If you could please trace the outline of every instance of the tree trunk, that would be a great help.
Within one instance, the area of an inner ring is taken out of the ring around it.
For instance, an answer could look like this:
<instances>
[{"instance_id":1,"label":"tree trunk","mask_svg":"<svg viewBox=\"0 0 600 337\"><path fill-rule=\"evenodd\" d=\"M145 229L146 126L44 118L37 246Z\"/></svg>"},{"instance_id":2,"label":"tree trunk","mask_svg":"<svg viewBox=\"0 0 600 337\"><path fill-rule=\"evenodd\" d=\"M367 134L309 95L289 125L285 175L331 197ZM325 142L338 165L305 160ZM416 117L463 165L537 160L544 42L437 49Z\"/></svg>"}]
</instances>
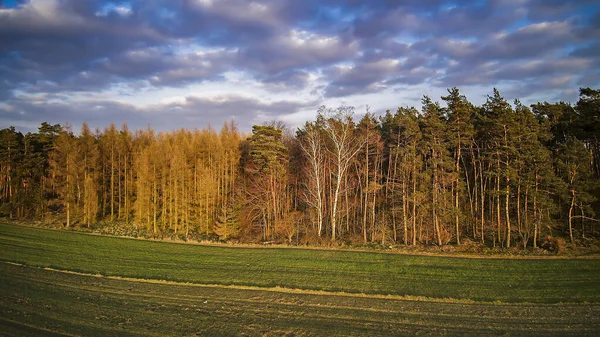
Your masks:
<instances>
[{"instance_id":1,"label":"tree trunk","mask_svg":"<svg viewBox=\"0 0 600 337\"><path fill-rule=\"evenodd\" d=\"M114 219L114 184L114 144L115 143L111 144L111 172L110 181L111 179L110 186L110 203L111 213L110 220L113 221ZM115 140L111 140L112 143Z\"/></svg>"},{"instance_id":2,"label":"tree trunk","mask_svg":"<svg viewBox=\"0 0 600 337\"><path fill-rule=\"evenodd\" d=\"M67 215L66 224L66 228L69 228L70 226L70 202L67 202L66 209L66 217Z\"/></svg>"},{"instance_id":3,"label":"tree trunk","mask_svg":"<svg viewBox=\"0 0 600 337\"><path fill-rule=\"evenodd\" d=\"M438 195L438 175L437 171L436 154L434 150L432 156L433 154L434 161L433 165L432 190L432 219L434 227L438 245L442 246L441 232L439 226L437 211Z\"/></svg>"},{"instance_id":4,"label":"tree trunk","mask_svg":"<svg viewBox=\"0 0 600 337\"><path fill-rule=\"evenodd\" d=\"M154 164L153 167L153 183L152 187L153 189L152 193L153 205L153 233L156 237L157 231L157 189L156 178L157 180L156 173L156 164Z\"/></svg>"},{"instance_id":5,"label":"tree trunk","mask_svg":"<svg viewBox=\"0 0 600 337\"><path fill-rule=\"evenodd\" d=\"M480 218L481 224L481 243L485 245L485 194L486 180L483 174L483 165L482 160L483 159L479 158L479 163L480 185L480 194L481 220Z\"/></svg>"},{"instance_id":6,"label":"tree trunk","mask_svg":"<svg viewBox=\"0 0 600 337\"><path fill-rule=\"evenodd\" d=\"M415 246L416 244L417 233L416 228L416 197L417 183L416 174L415 159L413 158L413 185L412 206L412 245Z\"/></svg>"},{"instance_id":7,"label":"tree trunk","mask_svg":"<svg viewBox=\"0 0 600 337\"><path fill-rule=\"evenodd\" d=\"M497 198L496 196L497 206L496 210L497 222L497 237L499 245L502 245L501 232L501 200L500 195L501 191L500 186L500 159L498 154L497 168L498 172L496 182L496 190Z\"/></svg>"},{"instance_id":8,"label":"tree trunk","mask_svg":"<svg viewBox=\"0 0 600 337\"><path fill-rule=\"evenodd\" d=\"M574 244L573 229L572 223L573 215L572 215L575 203L576 196L576 192L575 189L572 189L571 192L572 196L569 211L569 230L570 240L572 244Z\"/></svg>"},{"instance_id":9,"label":"tree trunk","mask_svg":"<svg viewBox=\"0 0 600 337\"><path fill-rule=\"evenodd\" d=\"M525 190L524 206L523 223L523 227L525 227L525 231L527 236L523 243L523 249L527 249L527 242L530 234L529 230L528 217L528 208L529 190L529 186L527 186Z\"/></svg>"},{"instance_id":10,"label":"tree trunk","mask_svg":"<svg viewBox=\"0 0 600 337\"><path fill-rule=\"evenodd\" d=\"M406 184L405 179L406 181L406 174L405 176L402 183L402 188L403 210L403 230L404 228L403 243L408 246L408 221L407 214L408 202Z\"/></svg>"},{"instance_id":11,"label":"tree trunk","mask_svg":"<svg viewBox=\"0 0 600 337\"><path fill-rule=\"evenodd\" d=\"M507 242L506 244L507 248L510 248L511 242L511 226L509 210L510 189L509 183L509 179L507 177L506 181L507 185L506 187L505 206L505 212L507 228L507 236L506 238Z\"/></svg>"},{"instance_id":12,"label":"tree trunk","mask_svg":"<svg viewBox=\"0 0 600 337\"><path fill-rule=\"evenodd\" d=\"M366 245L367 241L367 220L368 198L369 175L369 145L368 140L365 143L365 184L363 189L363 193L365 194L364 198L363 219L363 240ZM368 133L367 136L368 138Z\"/></svg>"},{"instance_id":13,"label":"tree trunk","mask_svg":"<svg viewBox=\"0 0 600 337\"><path fill-rule=\"evenodd\" d=\"M332 208L331 226L332 234L331 242L335 242L336 238L337 215L337 209L339 198L340 188L341 182L342 184L341 173L339 169L338 171L337 182L335 187L334 190L334 196Z\"/></svg>"},{"instance_id":14,"label":"tree trunk","mask_svg":"<svg viewBox=\"0 0 600 337\"><path fill-rule=\"evenodd\" d=\"M460 211L459 196L460 171L461 146L460 133L458 133L458 148L457 152L456 165L455 167L457 175L455 185L455 227L456 233L457 245L460 245L460 232L459 223L460 219L459 215Z\"/></svg>"}]
</instances>

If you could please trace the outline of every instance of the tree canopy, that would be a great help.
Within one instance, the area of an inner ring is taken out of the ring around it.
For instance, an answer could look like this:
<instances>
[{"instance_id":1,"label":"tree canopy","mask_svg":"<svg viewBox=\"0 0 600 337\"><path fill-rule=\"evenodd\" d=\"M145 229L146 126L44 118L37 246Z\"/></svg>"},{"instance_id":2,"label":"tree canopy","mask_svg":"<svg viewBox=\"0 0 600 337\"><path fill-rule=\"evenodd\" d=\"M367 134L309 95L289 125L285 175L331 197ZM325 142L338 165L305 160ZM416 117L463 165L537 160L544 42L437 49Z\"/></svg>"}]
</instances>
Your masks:
<instances>
[{"instance_id":1,"label":"tree canopy","mask_svg":"<svg viewBox=\"0 0 600 337\"><path fill-rule=\"evenodd\" d=\"M539 247L548 235L562 235L573 244L585 244L588 238L599 238L597 214L600 209L600 90L582 87L577 104L540 102L527 107L517 100L512 105L495 88L482 106L475 106L455 87L438 102L424 95L421 108L403 107L378 115L369 111L356 117L354 107L320 108L314 121L309 121L293 133L280 123L253 126L251 135L242 135L233 122L226 122L219 132L211 128L157 133L151 129L132 132L126 125L93 131L84 123L77 134L70 127L43 123L37 132L24 135L13 127L0 130L0 216L39 219L69 227L95 228L100 223L110 223L121 233L159 237L174 236L185 238L304 243L344 242L353 244L458 245L471 241L498 247Z\"/></svg>"}]
</instances>

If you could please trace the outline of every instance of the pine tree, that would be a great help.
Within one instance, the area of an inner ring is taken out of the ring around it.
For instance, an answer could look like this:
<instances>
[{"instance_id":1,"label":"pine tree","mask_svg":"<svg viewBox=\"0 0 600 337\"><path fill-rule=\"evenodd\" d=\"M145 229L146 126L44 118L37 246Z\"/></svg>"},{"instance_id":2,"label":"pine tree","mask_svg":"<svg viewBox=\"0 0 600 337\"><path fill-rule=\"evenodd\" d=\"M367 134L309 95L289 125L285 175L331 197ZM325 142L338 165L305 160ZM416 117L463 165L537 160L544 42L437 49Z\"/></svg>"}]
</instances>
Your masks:
<instances>
[{"instance_id":1,"label":"pine tree","mask_svg":"<svg viewBox=\"0 0 600 337\"><path fill-rule=\"evenodd\" d=\"M448 136L452 153L454 157L454 194L454 213L456 242L460 245L460 236L461 232L460 225L462 216L461 201L461 195L467 188L465 181L468 177L467 172L463 170L465 152L471 148L473 133L474 133L472 116L473 108L464 95L461 95L458 89L455 87L448 90L449 95L441 98L446 102L447 106L446 112L448 120Z\"/></svg>"},{"instance_id":2,"label":"pine tree","mask_svg":"<svg viewBox=\"0 0 600 337\"><path fill-rule=\"evenodd\" d=\"M283 143L282 130L271 125L259 126L254 125L252 135L248 140L248 152L245 160L244 171L247 176L247 186L246 191L249 196L250 207L256 208L261 214L261 220L263 231L263 239L275 239L276 226L283 217L285 212L283 199L287 176L288 160L288 151Z\"/></svg>"},{"instance_id":3,"label":"pine tree","mask_svg":"<svg viewBox=\"0 0 600 337\"><path fill-rule=\"evenodd\" d=\"M575 122L576 126L575 136L584 142L590 154L593 172L596 178L600 178L600 90L596 90L589 88L581 88L579 99L576 105L575 109L578 113L578 117Z\"/></svg>"},{"instance_id":4,"label":"pine tree","mask_svg":"<svg viewBox=\"0 0 600 337\"><path fill-rule=\"evenodd\" d=\"M512 234L510 205L511 195L511 182L515 174L513 164L516 154L515 142L517 141L515 132L517 128L516 124L515 115L510 105L501 95L497 89L494 89L492 96L488 96L487 100L483 107L485 121L486 145L486 154L490 169L487 171L495 180L495 189L494 193L496 205L495 211L496 221L496 233L494 243L496 240L501 244L505 243L507 247L510 247L512 240L511 234Z\"/></svg>"},{"instance_id":5,"label":"pine tree","mask_svg":"<svg viewBox=\"0 0 600 337\"><path fill-rule=\"evenodd\" d=\"M370 240L373 241L373 237L375 233L376 213L376 201L377 195L381 188L379 177L379 173L381 164L381 156L383 148L383 144L381 137L380 128L376 119L371 113L367 112L359 122L357 126L357 131L363 145L356 157L358 175L360 183L361 199L358 203L361 205L363 242L366 244L369 240L368 235L369 231L372 234ZM381 227L379 230L382 242L385 241L385 224L380 222Z\"/></svg>"},{"instance_id":6,"label":"pine tree","mask_svg":"<svg viewBox=\"0 0 600 337\"><path fill-rule=\"evenodd\" d=\"M438 103L434 103L429 97L425 96L422 101L423 106L422 110L423 116L420 123L420 128L422 131L422 142L421 151L425 151L423 154L426 168L425 173L427 174L430 184L428 191L431 196L430 202L431 214L431 222L435 239L440 246L449 242L449 235L444 224L449 222L448 214L448 197L447 188L450 183L451 178L448 172L451 166L452 162L446 146L447 140L447 131L444 114Z\"/></svg>"},{"instance_id":7,"label":"pine tree","mask_svg":"<svg viewBox=\"0 0 600 337\"><path fill-rule=\"evenodd\" d=\"M592 171L590 167L590 154L586 149L583 142L570 136L557 150L557 166L560 176L564 179L565 187L563 191L564 199L569 201L568 206L568 230L571 243L575 243L574 239L573 228L574 210L579 207L583 215L585 208L593 202L594 198L590 191L594 188L597 183L591 183Z\"/></svg>"}]
</instances>

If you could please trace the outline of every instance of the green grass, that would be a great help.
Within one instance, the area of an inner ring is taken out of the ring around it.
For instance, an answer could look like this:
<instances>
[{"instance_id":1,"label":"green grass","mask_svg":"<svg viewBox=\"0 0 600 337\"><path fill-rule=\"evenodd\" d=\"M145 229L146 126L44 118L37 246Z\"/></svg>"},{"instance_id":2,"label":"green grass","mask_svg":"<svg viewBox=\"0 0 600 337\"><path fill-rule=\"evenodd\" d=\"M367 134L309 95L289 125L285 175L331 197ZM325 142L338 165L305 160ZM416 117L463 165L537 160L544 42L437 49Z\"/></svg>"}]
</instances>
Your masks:
<instances>
[{"instance_id":1,"label":"green grass","mask_svg":"<svg viewBox=\"0 0 600 337\"><path fill-rule=\"evenodd\" d=\"M538 335L542 336L595 335L600 331L599 305L565 304L484 304L445 303L330 295L324 295L197 286L180 284L159 284L70 274L31 267L0 263L0 328L3 335L45 335L62 333L88 336L129 335L178 336L187 335L306 336L310 335L331 336L387 336L425 334L430 335Z\"/></svg>"},{"instance_id":2,"label":"green grass","mask_svg":"<svg viewBox=\"0 0 600 337\"><path fill-rule=\"evenodd\" d=\"M351 335L380 336L426 334L442 335L599 335L600 328L600 261L595 259L489 259L398 255L378 253L275 248L243 248L190 245L96 236L79 233L0 224L0 273L0 335L74 335L246 335L250 336L307 335Z\"/></svg>"},{"instance_id":3,"label":"green grass","mask_svg":"<svg viewBox=\"0 0 600 337\"><path fill-rule=\"evenodd\" d=\"M600 302L600 259L499 259L414 256L376 253L275 248L243 248L190 245L88 235L74 232L49 230L0 224L0 260L36 266L106 275L207 284L234 285L289 288L371 294L384 294L492 302L561 303Z\"/></svg>"}]
</instances>

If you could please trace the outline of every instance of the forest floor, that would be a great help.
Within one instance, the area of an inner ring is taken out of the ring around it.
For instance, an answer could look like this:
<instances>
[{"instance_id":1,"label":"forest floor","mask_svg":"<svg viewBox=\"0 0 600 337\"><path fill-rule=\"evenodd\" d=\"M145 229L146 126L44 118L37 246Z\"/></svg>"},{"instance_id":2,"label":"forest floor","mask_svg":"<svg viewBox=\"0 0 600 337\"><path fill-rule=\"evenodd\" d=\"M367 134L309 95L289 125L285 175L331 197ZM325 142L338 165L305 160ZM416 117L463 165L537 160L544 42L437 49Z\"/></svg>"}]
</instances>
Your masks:
<instances>
[{"instance_id":1,"label":"forest floor","mask_svg":"<svg viewBox=\"0 0 600 337\"><path fill-rule=\"evenodd\" d=\"M135 334L146 335L395 335L422 333L440 335L598 335L600 331L600 259L499 259L420 256L327 250L239 248L180 244L88 235L82 233L0 224L0 330L9 335L69 334L80 335Z\"/></svg>"}]
</instances>

